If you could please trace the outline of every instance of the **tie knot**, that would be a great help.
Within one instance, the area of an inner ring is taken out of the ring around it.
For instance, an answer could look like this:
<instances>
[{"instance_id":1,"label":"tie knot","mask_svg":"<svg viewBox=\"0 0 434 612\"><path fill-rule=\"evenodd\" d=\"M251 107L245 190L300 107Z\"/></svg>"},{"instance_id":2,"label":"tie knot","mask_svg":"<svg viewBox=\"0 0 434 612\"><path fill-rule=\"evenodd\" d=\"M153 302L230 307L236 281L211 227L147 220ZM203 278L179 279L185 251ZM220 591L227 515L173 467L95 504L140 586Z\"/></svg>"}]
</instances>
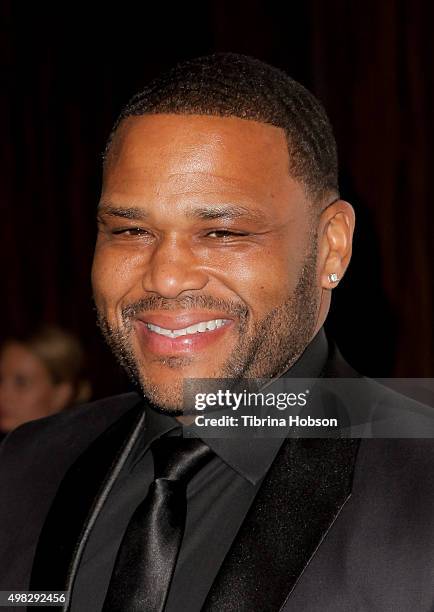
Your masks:
<instances>
[{"instance_id":1,"label":"tie knot","mask_svg":"<svg viewBox=\"0 0 434 612\"><path fill-rule=\"evenodd\" d=\"M185 439L181 437L170 437L166 436L155 440L151 445L151 451L153 455L154 465L154 478L157 479L161 478L182 481L186 483L210 460L213 455L213 451L199 439Z\"/></svg>"}]
</instances>

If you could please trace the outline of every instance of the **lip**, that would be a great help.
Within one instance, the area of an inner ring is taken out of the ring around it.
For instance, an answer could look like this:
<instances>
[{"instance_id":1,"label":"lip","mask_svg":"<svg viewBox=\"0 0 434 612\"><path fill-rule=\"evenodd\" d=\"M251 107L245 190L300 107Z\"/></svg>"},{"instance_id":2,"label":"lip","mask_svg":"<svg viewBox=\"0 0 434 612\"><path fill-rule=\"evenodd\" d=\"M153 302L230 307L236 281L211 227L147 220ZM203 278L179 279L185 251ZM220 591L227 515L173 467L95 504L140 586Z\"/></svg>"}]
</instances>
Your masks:
<instances>
[{"instance_id":1,"label":"lip","mask_svg":"<svg viewBox=\"0 0 434 612\"><path fill-rule=\"evenodd\" d=\"M150 313L138 317L138 320L145 324L148 323L167 329L173 330L185 328L198 323L218 319L223 319L233 321L232 317L228 317L226 313L215 311L197 312L190 312L170 313L166 312Z\"/></svg>"},{"instance_id":2,"label":"lip","mask_svg":"<svg viewBox=\"0 0 434 612\"><path fill-rule=\"evenodd\" d=\"M211 312L201 313L196 312L173 315L162 313L148 314L137 319L135 326L142 349L145 354L152 354L162 356L192 355L197 352L212 348L215 343L223 338L234 327L234 320L229 318L222 313ZM227 323L214 330L180 336L176 338L170 338L151 331L146 324L149 323L172 330L179 329L205 321L214 319L227 319Z\"/></svg>"}]
</instances>

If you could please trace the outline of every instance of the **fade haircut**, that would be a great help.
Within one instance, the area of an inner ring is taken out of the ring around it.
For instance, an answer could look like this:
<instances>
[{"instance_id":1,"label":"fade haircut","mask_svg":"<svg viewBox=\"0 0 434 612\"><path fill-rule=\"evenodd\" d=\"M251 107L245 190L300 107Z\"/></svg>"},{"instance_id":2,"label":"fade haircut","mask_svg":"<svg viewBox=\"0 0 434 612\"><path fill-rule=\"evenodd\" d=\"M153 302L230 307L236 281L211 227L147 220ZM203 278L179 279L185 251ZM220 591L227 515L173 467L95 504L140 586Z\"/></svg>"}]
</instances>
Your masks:
<instances>
[{"instance_id":1,"label":"fade haircut","mask_svg":"<svg viewBox=\"0 0 434 612\"><path fill-rule=\"evenodd\" d=\"M223 117L234 117L266 123L284 129L287 138L290 164L289 169L290 175L302 184L313 201L318 202L331 195L338 197L339 193L336 143L331 126L323 106L307 89L280 70L254 58L234 53L217 53L180 63L148 84L143 90L133 96L121 112L110 134L103 157L105 162L116 131L122 121L128 117L160 113L207 115Z\"/></svg>"}]
</instances>

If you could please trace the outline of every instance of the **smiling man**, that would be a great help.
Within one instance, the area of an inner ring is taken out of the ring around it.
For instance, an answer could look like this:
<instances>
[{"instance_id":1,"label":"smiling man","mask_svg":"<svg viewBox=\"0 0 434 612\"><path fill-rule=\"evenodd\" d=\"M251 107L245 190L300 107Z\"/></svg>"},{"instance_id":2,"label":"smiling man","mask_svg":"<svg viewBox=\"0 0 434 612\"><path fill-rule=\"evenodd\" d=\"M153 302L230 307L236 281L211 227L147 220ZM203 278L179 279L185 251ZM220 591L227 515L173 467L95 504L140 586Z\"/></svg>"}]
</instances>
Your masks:
<instances>
[{"instance_id":1,"label":"smiling man","mask_svg":"<svg viewBox=\"0 0 434 612\"><path fill-rule=\"evenodd\" d=\"M353 208L339 197L335 141L326 114L312 94L278 70L251 58L232 54L219 54L183 63L150 84L127 104L115 125L105 150L102 192L98 208L98 234L92 277L99 324L111 349L137 385L138 392L106 399L20 428L2 445L0 483L6 494L0 510L2 542L0 588L67 591L63 609L75 612L240 611L347 612L351 610L431 611L433 600L433 446L430 441L282 438L200 439L183 434L181 424L190 422L194 406L184 403L184 382L190 379L275 380L323 377L358 377L322 330L333 292L349 265L355 220ZM381 401L392 410L402 402L391 392ZM348 396L344 410L355 411L357 396Z\"/></svg>"},{"instance_id":2,"label":"smiling man","mask_svg":"<svg viewBox=\"0 0 434 612\"><path fill-rule=\"evenodd\" d=\"M295 362L323 324L329 304L332 272L341 278L349 260L354 217L350 205L338 199L337 189L328 176L312 181L307 168L303 182L291 172L290 149L300 147L281 128L245 118L169 113L126 117L116 131L107 154L99 215L99 231L92 280L102 329L116 354L140 382L145 395L161 408L182 411L182 391L184 378L278 377ZM335 158L326 150L323 163L335 164Z\"/></svg>"}]
</instances>

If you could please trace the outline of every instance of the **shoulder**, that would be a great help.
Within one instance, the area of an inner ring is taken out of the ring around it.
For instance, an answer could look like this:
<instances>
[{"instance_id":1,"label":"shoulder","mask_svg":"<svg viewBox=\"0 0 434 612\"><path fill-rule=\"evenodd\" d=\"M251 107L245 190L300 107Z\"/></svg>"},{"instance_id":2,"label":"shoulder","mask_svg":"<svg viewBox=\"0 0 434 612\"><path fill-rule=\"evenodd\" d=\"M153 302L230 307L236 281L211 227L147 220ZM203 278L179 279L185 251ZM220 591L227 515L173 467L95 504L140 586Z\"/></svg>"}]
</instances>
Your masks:
<instances>
[{"instance_id":1,"label":"shoulder","mask_svg":"<svg viewBox=\"0 0 434 612\"><path fill-rule=\"evenodd\" d=\"M352 368L342 356L334 342L329 339L329 353L327 362L321 377L320 390L332 406L339 409L344 417L343 422L345 426L351 425L350 437L432 439L434 442L434 396L431 390L422 388L418 379L409 380L403 379L372 379L364 376ZM428 401L430 406L411 398L420 396L424 402Z\"/></svg>"},{"instance_id":2,"label":"shoulder","mask_svg":"<svg viewBox=\"0 0 434 612\"><path fill-rule=\"evenodd\" d=\"M361 378L350 383L355 385L351 395L353 399L352 404L360 422L365 424L366 437L389 439L397 439L428 440L428 446L434 444L434 407L426 405L392 389L396 381L392 379L386 381L387 386L369 378ZM414 443L411 447L417 447ZM416 392L413 388L412 393Z\"/></svg>"},{"instance_id":3,"label":"shoulder","mask_svg":"<svg viewBox=\"0 0 434 612\"><path fill-rule=\"evenodd\" d=\"M27 588L29 574L36 544L47 514L61 482L68 470L96 439L136 406L141 401L138 395L131 393L108 398L84 405L78 406L57 415L31 422L20 427L6 437L0 449L0 488L2 492L0 506L0 565L8 563L8 571L1 573L0 580L4 588L13 586L19 589Z\"/></svg>"},{"instance_id":4,"label":"shoulder","mask_svg":"<svg viewBox=\"0 0 434 612\"><path fill-rule=\"evenodd\" d=\"M53 463L53 457L59 465L65 462L72 461L106 429L140 401L140 396L135 393L127 393L76 406L61 413L26 423L7 435L0 446L0 483L7 474L11 477L16 476L25 468L31 469L44 462Z\"/></svg>"}]
</instances>

